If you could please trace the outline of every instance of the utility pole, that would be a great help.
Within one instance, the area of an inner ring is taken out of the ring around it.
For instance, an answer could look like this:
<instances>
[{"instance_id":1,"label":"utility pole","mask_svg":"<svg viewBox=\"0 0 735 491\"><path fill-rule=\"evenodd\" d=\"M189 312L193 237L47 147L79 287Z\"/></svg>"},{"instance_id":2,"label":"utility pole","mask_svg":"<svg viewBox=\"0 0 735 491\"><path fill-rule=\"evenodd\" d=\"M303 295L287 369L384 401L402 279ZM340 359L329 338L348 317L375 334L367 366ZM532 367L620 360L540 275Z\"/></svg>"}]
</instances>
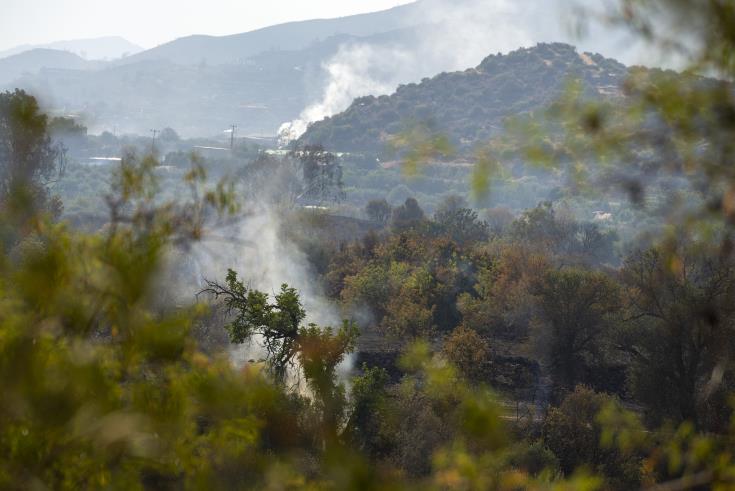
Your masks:
<instances>
[{"instance_id":1,"label":"utility pole","mask_svg":"<svg viewBox=\"0 0 735 491\"><path fill-rule=\"evenodd\" d=\"M59 145L59 172L58 174L59 178L63 177L65 173L67 162L67 153L68 149L62 141Z\"/></svg>"},{"instance_id":2,"label":"utility pole","mask_svg":"<svg viewBox=\"0 0 735 491\"><path fill-rule=\"evenodd\" d=\"M150 131L152 134L152 151L156 150L155 149L155 141L156 137L159 132L157 129L151 129Z\"/></svg>"},{"instance_id":3,"label":"utility pole","mask_svg":"<svg viewBox=\"0 0 735 491\"><path fill-rule=\"evenodd\" d=\"M231 139L230 146L231 150L233 149L234 145L234 137L237 126L233 124L232 126L231 124Z\"/></svg>"}]
</instances>

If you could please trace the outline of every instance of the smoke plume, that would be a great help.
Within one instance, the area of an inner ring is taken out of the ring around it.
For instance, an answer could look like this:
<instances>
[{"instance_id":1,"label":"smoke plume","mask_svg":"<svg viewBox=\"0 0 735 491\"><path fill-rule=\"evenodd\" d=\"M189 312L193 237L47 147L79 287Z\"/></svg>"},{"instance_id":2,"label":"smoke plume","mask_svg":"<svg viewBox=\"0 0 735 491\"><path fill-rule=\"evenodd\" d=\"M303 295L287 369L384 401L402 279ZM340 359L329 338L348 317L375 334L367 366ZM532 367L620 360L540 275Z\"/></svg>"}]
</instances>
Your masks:
<instances>
[{"instance_id":1,"label":"smoke plume","mask_svg":"<svg viewBox=\"0 0 735 491\"><path fill-rule=\"evenodd\" d=\"M534 37L530 35L526 24L518 21L528 14L528 9L536 1L524 0L513 2L506 0L424 0L417 3L406 23L416 27L401 40L383 43L367 43L351 41L341 46L336 55L322 65L328 80L322 94L321 99L305 108L297 119L283 124L279 130L279 137L283 143L297 138L306 131L310 123L324 119L345 110L355 98L368 95L377 96L392 93L398 85L417 81L444 71L453 71L475 66L490 53L504 52L531 44Z\"/></svg>"}]
</instances>

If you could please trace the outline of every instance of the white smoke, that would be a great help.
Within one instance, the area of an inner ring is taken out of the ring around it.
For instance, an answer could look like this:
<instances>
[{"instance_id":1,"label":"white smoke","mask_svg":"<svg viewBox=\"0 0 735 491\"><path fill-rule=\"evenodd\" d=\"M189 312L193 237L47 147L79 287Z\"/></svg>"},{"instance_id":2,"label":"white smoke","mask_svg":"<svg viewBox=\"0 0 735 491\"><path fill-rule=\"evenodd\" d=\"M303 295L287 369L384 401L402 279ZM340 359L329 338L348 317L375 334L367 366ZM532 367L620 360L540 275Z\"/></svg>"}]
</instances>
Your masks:
<instances>
[{"instance_id":1,"label":"white smoke","mask_svg":"<svg viewBox=\"0 0 735 491\"><path fill-rule=\"evenodd\" d=\"M336 55L322 66L328 75L328 81L323 93L321 100L305 108L297 119L283 124L278 130L279 140L284 144L301 136L307 129L309 124L337 114L347 108L355 98L367 95L379 95L391 92L396 86L396 80L403 80L406 69L414 64L414 54L397 46L385 47L378 47L365 44L349 44L341 46Z\"/></svg>"},{"instance_id":2,"label":"white smoke","mask_svg":"<svg viewBox=\"0 0 735 491\"><path fill-rule=\"evenodd\" d=\"M369 95L378 96L391 93L401 84L418 81L441 72L458 70L476 66L487 55L497 52L505 52L530 44L534 38L518 19L528 14L528 6L537 4L528 0L512 1L504 0L425 0L417 3L414 13L406 22L417 27L414 35L408 37L410 42L370 43L350 42L340 47L336 55L322 65L328 79L320 100L308 106L297 119L283 124L279 130L279 138L282 143L298 138L307 130L308 125L345 110L355 98Z\"/></svg>"},{"instance_id":3,"label":"white smoke","mask_svg":"<svg viewBox=\"0 0 735 491\"><path fill-rule=\"evenodd\" d=\"M260 205L250 207L238 223L222 228L214 228L210 234L210 239L194 245L188 260L193 266L192 277L193 283L189 283L189 296L205 287L205 279L223 282L229 268L236 271L240 280L248 287L270 294L272 299L280 290L283 283L297 290L307 315L305 322L325 326L341 326L341 319L335 306L326 299L304 254L296 245L282 237L282 220L280 211ZM257 338L252 343L234 347L231 351L233 362L240 365L251 359L263 359L264 353Z\"/></svg>"},{"instance_id":4,"label":"white smoke","mask_svg":"<svg viewBox=\"0 0 735 491\"><path fill-rule=\"evenodd\" d=\"M601 25L598 20L580 15L579 7L600 13L606 12L605 0L420 0L403 24L415 27L415 34L403 42L349 42L341 47L336 55L322 65L328 79L321 98L303 110L297 119L283 124L279 130L279 141L284 144L301 136L312 123L346 110L355 98L370 95L377 96L392 93L398 85L418 81L442 72L462 70L475 67L489 54L503 53L542 42L564 42L577 45L580 50L598 52L628 64L671 65L640 42L615 27ZM587 27L587 36L578 35L580 22Z\"/></svg>"}]
</instances>

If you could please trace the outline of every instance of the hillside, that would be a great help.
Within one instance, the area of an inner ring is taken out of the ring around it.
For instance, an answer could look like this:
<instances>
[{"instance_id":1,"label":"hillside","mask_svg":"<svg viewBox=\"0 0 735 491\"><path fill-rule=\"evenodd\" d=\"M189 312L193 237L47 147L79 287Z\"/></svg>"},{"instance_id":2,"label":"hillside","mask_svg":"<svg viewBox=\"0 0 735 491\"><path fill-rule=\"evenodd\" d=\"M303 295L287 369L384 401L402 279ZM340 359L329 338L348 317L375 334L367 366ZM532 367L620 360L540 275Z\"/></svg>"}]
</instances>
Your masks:
<instances>
[{"instance_id":1,"label":"hillside","mask_svg":"<svg viewBox=\"0 0 735 491\"><path fill-rule=\"evenodd\" d=\"M491 136L500 129L505 118L545 107L558 96L572 77L581 79L587 91L602 95L614 95L628 70L624 65L596 54L577 52L573 46L553 42L515 51L508 54L488 56L478 67L461 72L443 73L420 83L400 86L395 93L389 96L359 98L344 112L311 125L300 141L304 143L320 143L335 151L381 151L391 136L401 131L411 122L431 121L457 145L466 148Z\"/></svg>"}]
</instances>

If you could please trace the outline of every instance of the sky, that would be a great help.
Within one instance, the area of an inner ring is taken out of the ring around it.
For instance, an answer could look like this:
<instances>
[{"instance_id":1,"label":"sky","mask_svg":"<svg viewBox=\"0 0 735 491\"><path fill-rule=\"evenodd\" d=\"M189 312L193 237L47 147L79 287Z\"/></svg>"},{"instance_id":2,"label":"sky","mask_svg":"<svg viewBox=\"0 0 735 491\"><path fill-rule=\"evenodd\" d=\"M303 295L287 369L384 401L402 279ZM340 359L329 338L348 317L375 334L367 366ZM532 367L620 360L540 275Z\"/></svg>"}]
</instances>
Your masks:
<instances>
[{"instance_id":1,"label":"sky","mask_svg":"<svg viewBox=\"0 0 735 491\"><path fill-rule=\"evenodd\" d=\"M149 48L176 38L193 34L224 35L243 32L284 22L317 18L327 18L376 11L411 2L410 0L163 0L0 0L0 51L24 44L41 44L56 41L118 35L144 48Z\"/></svg>"}]
</instances>

